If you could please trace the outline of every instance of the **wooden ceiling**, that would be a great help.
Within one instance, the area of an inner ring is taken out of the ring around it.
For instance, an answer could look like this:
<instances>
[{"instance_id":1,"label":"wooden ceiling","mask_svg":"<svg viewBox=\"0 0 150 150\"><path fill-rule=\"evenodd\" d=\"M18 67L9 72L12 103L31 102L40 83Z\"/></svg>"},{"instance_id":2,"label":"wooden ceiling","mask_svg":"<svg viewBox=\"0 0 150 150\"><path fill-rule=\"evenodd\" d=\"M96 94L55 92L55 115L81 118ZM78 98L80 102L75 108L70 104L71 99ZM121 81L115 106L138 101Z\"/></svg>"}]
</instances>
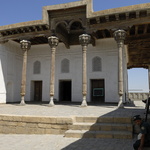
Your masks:
<instances>
[{"instance_id":1,"label":"wooden ceiling","mask_svg":"<svg viewBox=\"0 0 150 150\"><path fill-rule=\"evenodd\" d=\"M150 65L150 23L145 23L147 24L133 25L132 27L128 28L125 29L127 33L127 38L126 36L125 44L128 45L128 54L129 60L128 65L127 63L128 68L138 68L142 67L144 68L148 68L148 65ZM105 30L97 30L97 31L92 33L93 36L97 39L112 38L113 36L113 30L103 29Z\"/></svg>"}]
</instances>

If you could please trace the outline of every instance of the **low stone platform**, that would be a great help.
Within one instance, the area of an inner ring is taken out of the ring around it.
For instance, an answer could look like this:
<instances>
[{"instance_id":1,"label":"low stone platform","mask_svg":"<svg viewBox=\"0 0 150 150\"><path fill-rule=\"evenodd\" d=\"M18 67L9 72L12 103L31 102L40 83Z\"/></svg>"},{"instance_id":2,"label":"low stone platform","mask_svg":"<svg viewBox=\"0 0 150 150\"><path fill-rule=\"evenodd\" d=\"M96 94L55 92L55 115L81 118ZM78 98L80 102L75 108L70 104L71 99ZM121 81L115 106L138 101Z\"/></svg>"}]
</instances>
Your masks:
<instances>
[{"instance_id":1,"label":"low stone platform","mask_svg":"<svg viewBox=\"0 0 150 150\"><path fill-rule=\"evenodd\" d=\"M7 115L0 115L0 133L7 134L56 134L65 134L65 137L83 138L119 138L130 139L132 138L133 130L131 119L130 117L80 117L49 117L41 116L43 117L37 116L27 116Z\"/></svg>"},{"instance_id":2,"label":"low stone platform","mask_svg":"<svg viewBox=\"0 0 150 150\"><path fill-rule=\"evenodd\" d=\"M13 118L13 116L19 117L23 120L29 122L29 120L33 122L29 125L25 124L29 127L34 127L33 119L27 119L28 117L39 118L37 117L48 118L58 118L53 122L61 122L61 119L65 118L69 118L70 124L67 125L69 127L70 125L73 129L78 129L74 125L84 122L85 123L91 124L87 118L87 117L94 118L96 117L101 118L101 117L106 118L126 117L131 119L135 115L140 114L144 118L145 116L144 111L145 105L140 101L135 101L132 105L127 104L123 109L118 109L116 105L107 104L99 105L90 105L87 107L81 109L80 104L57 104L53 107L49 107L45 104L28 104L25 106L20 106L17 104L0 104L0 116L4 119ZM47 134L41 133L43 134L0 134L0 145L3 150L11 150L13 149L18 150L22 149L23 150L27 150L25 149L31 150L35 149L38 150L45 149L58 150L62 149L63 150L70 150L74 149L79 150L83 149L90 150L100 150L98 149L105 150L128 150L133 149L132 146L135 140L136 140L136 136L133 137L133 139L125 139L103 138L71 138L64 137L64 132L63 134L57 133L59 134ZM40 127L44 127L43 122L46 124L47 118L44 122L44 118L42 123L41 121L39 124ZM111 127L107 124L109 126L105 126L105 129L108 130L111 128L117 128L113 126ZM70 121L70 118L72 118L74 123L73 126L72 125L72 121ZM75 121L75 117L79 118ZM58 127L53 124L53 127ZM96 123L95 121L94 125L97 126ZM16 126L13 123L12 126ZM93 125L92 128L96 128ZM103 128L103 126L100 127ZM66 125L65 129L66 130ZM8 143L9 140L9 145Z\"/></svg>"},{"instance_id":3,"label":"low stone platform","mask_svg":"<svg viewBox=\"0 0 150 150\"><path fill-rule=\"evenodd\" d=\"M131 131L132 120L131 122L133 116L139 114L144 117L144 105L137 100L136 104L129 104L122 108L118 108L117 105L112 104L94 105L90 105L87 107L80 107L80 105L74 104L58 104L53 107L49 107L45 104L28 104L24 106L20 106L19 104L0 104L0 133L27 134L64 134L69 137L71 135L74 137L75 131L70 131L73 130L77 130L78 136L75 137L81 138L87 136L88 138L87 130L91 130L93 128L92 132L96 131L98 135L93 135L93 132L91 137L99 137L104 138L102 137L121 138L119 137L125 138L125 136L118 135L117 130L127 135L126 138L131 138L132 138L132 129ZM122 123L125 126L130 127L129 132L127 128L122 131ZM115 129L116 133L109 133ZM129 134L124 133L126 129L129 133ZM104 133L103 135L103 131L107 131L105 136ZM79 130L83 133L79 135ZM94 123L90 125L86 123ZM85 135L83 130L87 133ZM98 133L98 131L102 132L102 133ZM69 129L70 133L69 135ZM76 123L81 123L79 124ZM106 127L103 126L108 126ZM102 135L104 136L99 136Z\"/></svg>"},{"instance_id":4,"label":"low stone platform","mask_svg":"<svg viewBox=\"0 0 150 150\"><path fill-rule=\"evenodd\" d=\"M69 117L49 117L41 116L43 117L37 116L26 116L8 115L0 115L0 133L7 134L64 134L65 131L68 130L68 126L73 123L73 119Z\"/></svg>"}]
</instances>

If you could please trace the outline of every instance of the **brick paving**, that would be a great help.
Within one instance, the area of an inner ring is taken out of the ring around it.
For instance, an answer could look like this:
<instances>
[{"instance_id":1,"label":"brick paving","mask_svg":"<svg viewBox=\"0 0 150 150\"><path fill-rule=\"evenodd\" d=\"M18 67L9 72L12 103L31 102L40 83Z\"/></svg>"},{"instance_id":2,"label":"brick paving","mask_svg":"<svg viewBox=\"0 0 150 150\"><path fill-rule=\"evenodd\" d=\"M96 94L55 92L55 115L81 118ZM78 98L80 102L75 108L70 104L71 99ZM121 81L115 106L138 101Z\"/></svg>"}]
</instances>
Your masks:
<instances>
[{"instance_id":1,"label":"brick paving","mask_svg":"<svg viewBox=\"0 0 150 150\"><path fill-rule=\"evenodd\" d=\"M135 138L131 140L129 139L89 139L69 138L63 137L63 135L36 135L14 134L0 134L0 150L132 150L132 145L135 139ZM57 104L57 105L53 107L49 107L48 108L46 104L40 105L32 105L20 106L17 104L1 104L0 107L0 114L26 115L35 116L115 116L127 116L131 117L136 114L144 115L145 110L144 109L144 105L143 103L139 101L135 101L134 104L130 105L126 105L124 109L117 109L117 106L113 105L91 105L85 108L81 108L80 105L77 105L73 104L67 105Z\"/></svg>"}]
</instances>

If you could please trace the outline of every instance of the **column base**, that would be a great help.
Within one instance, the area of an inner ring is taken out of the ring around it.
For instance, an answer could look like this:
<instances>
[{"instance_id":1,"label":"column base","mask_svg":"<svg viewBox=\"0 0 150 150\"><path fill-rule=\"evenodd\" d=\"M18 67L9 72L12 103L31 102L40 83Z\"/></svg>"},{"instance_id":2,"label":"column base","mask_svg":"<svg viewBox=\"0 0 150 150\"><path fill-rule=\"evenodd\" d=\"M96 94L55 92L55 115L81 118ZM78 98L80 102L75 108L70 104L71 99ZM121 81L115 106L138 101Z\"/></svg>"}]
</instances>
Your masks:
<instances>
[{"instance_id":1,"label":"column base","mask_svg":"<svg viewBox=\"0 0 150 150\"><path fill-rule=\"evenodd\" d=\"M55 105L53 101L53 97L54 96L50 97L50 101L48 105L50 107L56 106Z\"/></svg>"},{"instance_id":2,"label":"column base","mask_svg":"<svg viewBox=\"0 0 150 150\"><path fill-rule=\"evenodd\" d=\"M83 100L81 106L82 107L87 107L86 96L83 96Z\"/></svg>"},{"instance_id":3,"label":"column base","mask_svg":"<svg viewBox=\"0 0 150 150\"><path fill-rule=\"evenodd\" d=\"M124 105L122 100L122 96L120 96L118 106L118 108L124 108Z\"/></svg>"},{"instance_id":4,"label":"column base","mask_svg":"<svg viewBox=\"0 0 150 150\"><path fill-rule=\"evenodd\" d=\"M22 106L26 105L25 101L24 100L24 96L22 96L21 99L20 106Z\"/></svg>"}]
</instances>

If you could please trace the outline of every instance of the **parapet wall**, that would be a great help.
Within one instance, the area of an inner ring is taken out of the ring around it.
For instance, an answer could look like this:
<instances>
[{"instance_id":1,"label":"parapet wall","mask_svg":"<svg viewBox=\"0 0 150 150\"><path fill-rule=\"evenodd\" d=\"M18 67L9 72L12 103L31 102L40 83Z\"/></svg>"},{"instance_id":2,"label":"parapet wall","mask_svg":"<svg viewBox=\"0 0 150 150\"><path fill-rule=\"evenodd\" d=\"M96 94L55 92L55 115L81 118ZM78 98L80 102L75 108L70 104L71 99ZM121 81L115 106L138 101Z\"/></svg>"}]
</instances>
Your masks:
<instances>
[{"instance_id":1,"label":"parapet wall","mask_svg":"<svg viewBox=\"0 0 150 150\"><path fill-rule=\"evenodd\" d=\"M134 100L143 100L148 98L149 93L140 93L136 92L138 93L129 93L128 97L129 95L129 99Z\"/></svg>"}]
</instances>

